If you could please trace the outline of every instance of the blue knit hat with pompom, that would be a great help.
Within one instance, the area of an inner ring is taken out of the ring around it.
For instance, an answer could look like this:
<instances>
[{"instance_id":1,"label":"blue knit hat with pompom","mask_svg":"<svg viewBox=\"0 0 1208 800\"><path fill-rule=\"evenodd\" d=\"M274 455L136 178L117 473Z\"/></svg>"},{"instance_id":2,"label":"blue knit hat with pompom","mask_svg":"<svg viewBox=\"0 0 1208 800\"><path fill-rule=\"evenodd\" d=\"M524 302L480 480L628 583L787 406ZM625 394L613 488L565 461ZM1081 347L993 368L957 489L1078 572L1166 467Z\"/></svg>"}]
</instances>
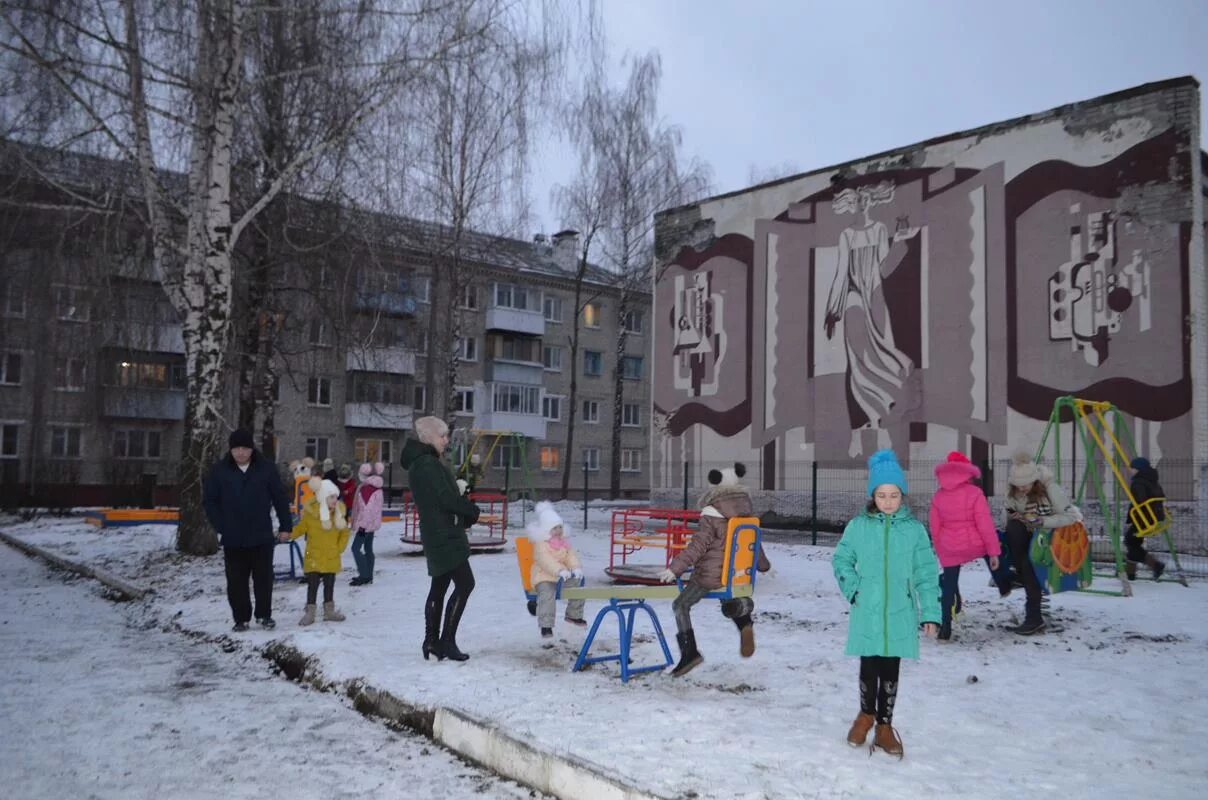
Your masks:
<instances>
[{"instance_id":1,"label":"blue knit hat with pompom","mask_svg":"<svg viewBox=\"0 0 1208 800\"><path fill-rule=\"evenodd\" d=\"M904 495L907 491L907 482L905 474L899 464L893 451L889 449L884 449L876 452L868 459L869 475L867 489L867 495L872 496L878 486L886 484L891 484L900 488Z\"/></svg>"}]
</instances>

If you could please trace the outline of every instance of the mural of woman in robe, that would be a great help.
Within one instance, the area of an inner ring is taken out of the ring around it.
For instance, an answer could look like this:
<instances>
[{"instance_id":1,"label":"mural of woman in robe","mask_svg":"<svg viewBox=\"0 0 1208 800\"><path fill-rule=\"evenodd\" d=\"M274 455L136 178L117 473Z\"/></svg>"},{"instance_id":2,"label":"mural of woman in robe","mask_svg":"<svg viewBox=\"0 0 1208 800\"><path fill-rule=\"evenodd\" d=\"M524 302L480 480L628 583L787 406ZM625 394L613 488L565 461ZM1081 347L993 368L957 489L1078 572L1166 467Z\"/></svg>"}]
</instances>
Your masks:
<instances>
[{"instance_id":1,"label":"mural of woman in robe","mask_svg":"<svg viewBox=\"0 0 1208 800\"><path fill-rule=\"evenodd\" d=\"M839 237L838 266L828 295L824 325L827 338L832 338L838 323L842 319L846 360L848 406L852 435L849 455L854 458L862 453L861 429L876 429L879 448L891 446L883 421L896 404L900 390L913 369L912 359L896 348L889 313L883 293L883 269L890 250L891 238L885 223L871 219L872 206L893 202L894 184L884 181L875 185L843 189L831 203L835 214L862 213L862 224L846 227Z\"/></svg>"}]
</instances>

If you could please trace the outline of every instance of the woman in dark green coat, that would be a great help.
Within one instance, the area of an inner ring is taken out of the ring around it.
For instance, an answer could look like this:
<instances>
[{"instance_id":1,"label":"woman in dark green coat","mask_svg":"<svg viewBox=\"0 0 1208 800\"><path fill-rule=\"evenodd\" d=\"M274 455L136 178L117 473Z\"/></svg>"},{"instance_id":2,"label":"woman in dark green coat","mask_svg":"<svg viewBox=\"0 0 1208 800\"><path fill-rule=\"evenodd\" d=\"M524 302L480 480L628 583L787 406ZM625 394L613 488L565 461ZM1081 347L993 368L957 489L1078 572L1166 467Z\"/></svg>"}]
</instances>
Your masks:
<instances>
[{"instance_id":1,"label":"woman in dark green coat","mask_svg":"<svg viewBox=\"0 0 1208 800\"><path fill-rule=\"evenodd\" d=\"M470 548L466 531L479 517L479 508L463 496L449 469L440 459L449 441L449 429L444 421L431 415L415 421L415 433L418 439L408 439L403 448L400 465L409 472L409 484L419 515L420 532L431 584L425 607L425 638L421 650L426 661L433 654L440 660L447 658L464 662L469 656L459 650L456 641L456 632L467 601L476 583L469 564ZM440 624L440 609L451 582L454 588L445 607L443 633Z\"/></svg>"}]
</instances>

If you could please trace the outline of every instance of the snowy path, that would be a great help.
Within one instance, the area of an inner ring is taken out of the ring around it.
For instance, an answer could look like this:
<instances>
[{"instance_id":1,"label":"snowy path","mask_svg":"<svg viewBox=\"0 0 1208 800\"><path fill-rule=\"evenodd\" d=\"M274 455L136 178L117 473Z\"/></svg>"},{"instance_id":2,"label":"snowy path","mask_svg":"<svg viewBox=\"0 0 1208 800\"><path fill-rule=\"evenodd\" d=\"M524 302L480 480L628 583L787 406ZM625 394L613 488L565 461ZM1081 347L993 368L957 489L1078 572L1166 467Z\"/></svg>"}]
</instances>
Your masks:
<instances>
[{"instance_id":1,"label":"snowy path","mask_svg":"<svg viewBox=\"0 0 1208 800\"><path fill-rule=\"evenodd\" d=\"M0 674L4 675L0 712L6 731L0 739L0 774L6 798L261 798L271 793L292 798L385 797L466 798L530 798L530 792L467 765L415 735L393 732L364 718L332 696L309 691L271 675L267 662L254 654L224 653L212 643L199 643L156 629L138 630L128 622L126 609L100 598L95 583L63 578L6 546L0 544Z\"/></svg>"}]
</instances>

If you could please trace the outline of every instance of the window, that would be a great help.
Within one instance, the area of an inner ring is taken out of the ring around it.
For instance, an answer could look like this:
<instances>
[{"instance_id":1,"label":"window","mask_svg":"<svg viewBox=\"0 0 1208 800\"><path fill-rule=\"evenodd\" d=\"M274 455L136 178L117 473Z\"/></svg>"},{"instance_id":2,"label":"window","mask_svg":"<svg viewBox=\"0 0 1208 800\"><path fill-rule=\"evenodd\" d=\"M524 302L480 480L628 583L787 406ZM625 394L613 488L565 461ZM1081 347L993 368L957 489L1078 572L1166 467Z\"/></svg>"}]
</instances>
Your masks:
<instances>
[{"instance_id":1,"label":"window","mask_svg":"<svg viewBox=\"0 0 1208 800\"><path fill-rule=\"evenodd\" d=\"M641 463L642 451L639 449L623 449L620 451L621 459L620 471L635 473L641 471Z\"/></svg>"},{"instance_id":2,"label":"window","mask_svg":"<svg viewBox=\"0 0 1208 800\"><path fill-rule=\"evenodd\" d=\"M26 303L24 286L17 285L14 281L8 281L3 288L3 296L0 300L0 314L7 317L24 318L26 313Z\"/></svg>"},{"instance_id":3,"label":"window","mask_svg":"<svg viewBox=\"0 0 1208 800\"><path fill-rule=\"evenodd\" d=\"M389 375L378 373L357 373L352 374L349 402L391 405L406 405L410 397L408 390L408 378L401 375Z\"/></svg>"},{"instance_id":4,"label":"window","mask_svg":"<svg viewBox=\"0 0 1208 800\"><path fill-rule=\"evenodd\" d=\"M556 471L560 469L560 452L558 447L548 446L544 446L540 448L540 463L542 471Z\"/></svg>"},{"instance_id":5,"label":"window","mask_svg":"<svg viewBox=\"0 0 1208 800\"><path fill-rule=\"evenodd\" d=\"M422 355L426 355L428 350L428 340L427 331L416 326L413 337L413 350Z\"/></svg>"},{"instance_id":6,"label":"window","mask_svg":"<svg viewBox=\"0 0 1208 800\"><path fill-rule=\"evenodd\" d=\"M561 420L561 412L563 397L555 395L546 395L542 401L543 419L556 422Z\"/></svg>"},{"instance_id":7,"label":"window","mask_svg":"<svg viewBox=\"0 0 1208 800\"><path fill-rule=\"evenodd\" d=\"M310 321L308 342L312 345L319 346L330 346L330 330L327 321L320 319L315 319Z\"/></svg>"},{"instance_id":8,"label":"window","mask_svg":"<svg viewBox=\"0 0 1208 800\"><path fill-rule=\"evenodd\" d=\"M640 404L634 403L624 403L622 406L622 425L628 427L636 427L640 426Z\"/></svg>"},{"instance_id":9,"label":"window","mask_svg":"<svg viewBox=\"0 0 1208 800\"><path fill-rule=\"evenodd\" d=\"M585 423L590 423L594 424L599 423L599 402L594 400L584 400L582 404L582 421Z\"/></svg>"},{"instance_id":10,"label":"window","mask_svg":"<svg viewBox=\"0 0 1208 800\"><path fill-rule=\"evenodd\" d=\"M11 353L6 353L0 354L0 384L11 385L21 385L21 380L22 356L18 353Z\"/></svg>"},{"instance_id":11,"label":"window","mask_svg":"<svg viewBox=\"0 0 1208 800\"><path fill-rule=\"evenodd\" d=\"M418 411L427 409L426 386L421 384L413 386L413 408Z\"/></svg>"},{"instance_id":12,"label":"window","mask_svg":"<svg viewBox=\"0 0 1208 800\"><path fill-rule=\"evenodd\" d=\"M388 439L356 439L354 443L354 459L359 463L370 463L379 461L389 464L392 459L392 441Z\"/></svg>"},{"instance_id":13,"label":"window","mask_svg":"<svg viewBox=\"0 0 1208 800\"><path fill-rule=\"evenodd\" d=\"M539 300L539 293L527 289L521 286L508 284L495 284L495 307L510 308L517 310L531 310L535 311Z\"/></svg>"},{"instance_id":14,"label":"window","mask_svg":"<svg viewBox=\"0 0 1208 800\"><path fill-rule=\"evenodd\" d=\"M532 363L536 364L541 357L541 341L531 337L524 337L496 334L487 335L486 351L488 356L496 359Z\"/></svg>"},{"instance_id":15,"label":"window","mask_svg":"<svg viewBox=\"0 0 1208 800\"><path fill-rule=\"evenodd\" d=\"M466 285L462 290L459 302L460 309L474 310L478 309L478 296L477 287L470 285Z\"/></svg>"},{"instance_id":16,"label":"window","mask_svg":"<svg viewBox=\"0 0 1208 800\"><path fill-rule=\"evenodd\" d=\"M560 346L543 346L542 351L542 362L545 369L552 372L562 372L563 348Z\"/></svg>"},{"instance_id":17,"label":"window","mask_svg":"<svg viewBox=\"0 0 1208 800\"><path fill-rule=\"evenodd\" d=\"M122 361L114 364L113 385L132 388L173 389L184 389L186 380L184 363L166 363Z\"/></svg>"},{"instance_id":18,"label":"window","mask_svg":"<svg viewBox=\"0 0 1208 800\"><path fill-rule=\"evenodd\" d=\"M640 356L624 356L622 359L622 378L629 380L640 380L644 377L643 366L643 358Z\"/></svg>"},{"instance_id":19,"label":"window","mask_svg":"<svg viewBox=\"0 0 1208 800\"><path fill-rule=\"evenodd\" d=\"M583 460L586 471L599 471L599 448L593 447L583 449Z\"/></svg>"},{"instance_id":20,"label":"window","mask_svg":"<svg viewBox=\"0 0 1208 800\"><path fill-rule=\"evenodd\" d=\"M329 439L326 437L319 437L307 437L305 448L305 456L313 459L317 462L321 462L327 458L329 454Z\"/></svg>"},{"instance_id":21,"label":"window","mask_svg":"<svg viewBox=\"0 0 1208 800\"><path fill-rule=\"evenodd\" d=\"M540 387L523 385L494 383L492 408L494 412L501 412L527 414L540 414Z\"/></svg>"},{"instance_id":22,"label":"window","mask_svg":"<svg viewBox=\"0 0 1208 800\"><path fill-rule=\"evenodd\" d=\"M426 304L430 302L430 297L431 279L426 276L420 276L415 279L415 296L418 302Z\"/></svg>"},{"instance_id":23,"label":"window","mask_svg":"<svg viewBox=\"0 0 1208 800\"><path fill-rule=\"evenodd\" d=\"M643 331L643 313L639 310L631 310L626 312L622 320L623 328L625 332L633 334L641 334Z\"/></svg>"},{"instance_id":24,"label":"window","mask_svg":"<svg viewBox=\"0 0 1208 800\"><path fill-rule=\"evenodd\" d=\"M310 378L308 384L308 405L315 406L329 407L331 404L331 380L328 378Z\"/></svg>"},{"instance_id":25,"label":"window","mask_svg":"<svg viewBox=\"0 0 1208 800\"><path fill-rule=\"evenodd\" d=\"M89 296L87 290L81 287L64 286L60 285L52 287L56 316L59 320L75 322L87 322L90 318Z\"/></svg>"},{"instance_id":26,"label":"window","mask_svg":"<svg viewBox=\"0 0 1208 800\"><path fill-rule=\"evenodd\" d=\"M19 454L18 452L19 424L4 424L0 426L0 457L5 458L16 458Z\"/></svg>"},{"instance_id":27,"label":"window","mask_svg":"<svg viewBox=\"0 0 1208 800\"><path fill-rule=\"evenodd\" d=\"M599 328L601 324L601 308L599 304L595 303L586 303L583 308L583 322L586 328Z\"/></svg>"},{"instance_id":28,"label":"window","mask_svg":"<svg viewBox=\"0 0 1208 800\"><path fill-rule=\"evenodd\" d=\"M492 453L491 466L496 469L519 468L522 466L521 452L520 448L513 444L499 443Z\"/></svg>"},{"instance_id":29,"label":"window","mask_svg":"<svg viewBox=\"0 0 1208 800\"><path fill-rule=\"evenodd\" d=\"M475 390L472 388L457 388L452 399L452 411L455 413L462 413L473 414L475 409Z\"/></svg>"},{"instance_id":30,"label":"window","mask_svg":"<svg viewBox=\"0 0 1208 800\"><path fill-rule=\"evenodd\" d=\"M54 372L54 389L62 391L80 392L84 390L85 374L85 363L83 359L75 358L56 358Z\"/></svg>"},{"instance_id":31,"label":"window","mask_svg":"<svg viewBox=\"0 0 1208 800\"><path fill-rule=\"evenodd\" d=\"M584 350L584 375L589 376L600 376L603 372L603 355L602 351Z\"/></svg>"},{"instance_id":32,"label":"window","mask_svg":"<svg viewBox=\"0 0 1208 800\"><path fill-rule=\"evenodd\" d=\"M81 458L81 429L77 427L50 427L50 456L57 458Z\"/></svg>"},{"instance_id":33,"label":"window","mask_svg":"<svg viewBox=\"0 0 1208 800\"><path fill-rule=\"evenodd\" d=\"M543 315L546 322L561 323L563 319L562 306L562 301L560 297L546 295L543 299Z\"/></svg>"},{"instance_id":34,"label":"window","mask_svg":"<svg viewBox=\"0 0 1208 800\"><path fill-rule=\"evenodd\" d=\"M461 337L458 343L457 354L460 360L470 362L478 361L477 348L477 340L473 337Z\"/></svg>"},{"instance_id":35,"label":"window","mask_svg":"<svg viewBox=\"0 0 1208 800\"><path fill-rule=\"evenodd\" d=\"M113 447L113 456L118 459L158 459L161 454L161 435L159 431L136 429L114 430Z\"/></svg>"}]
</instances>

